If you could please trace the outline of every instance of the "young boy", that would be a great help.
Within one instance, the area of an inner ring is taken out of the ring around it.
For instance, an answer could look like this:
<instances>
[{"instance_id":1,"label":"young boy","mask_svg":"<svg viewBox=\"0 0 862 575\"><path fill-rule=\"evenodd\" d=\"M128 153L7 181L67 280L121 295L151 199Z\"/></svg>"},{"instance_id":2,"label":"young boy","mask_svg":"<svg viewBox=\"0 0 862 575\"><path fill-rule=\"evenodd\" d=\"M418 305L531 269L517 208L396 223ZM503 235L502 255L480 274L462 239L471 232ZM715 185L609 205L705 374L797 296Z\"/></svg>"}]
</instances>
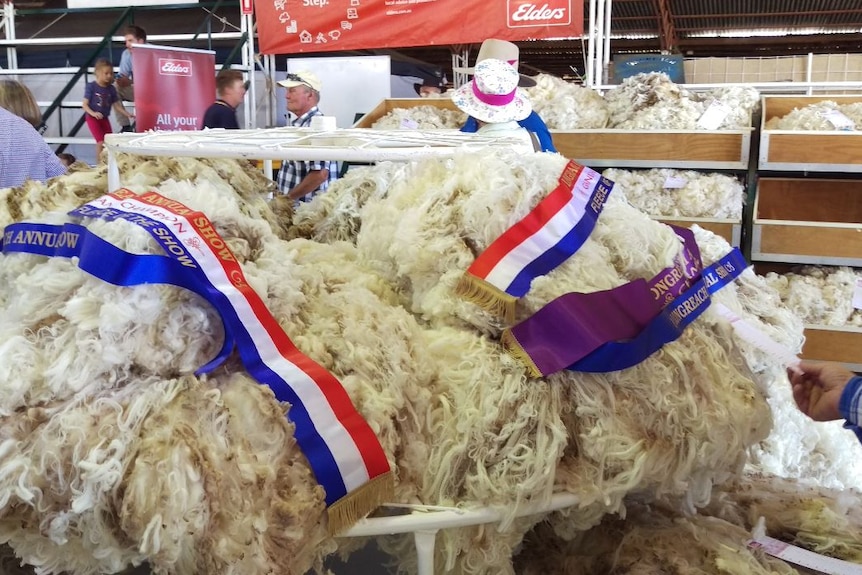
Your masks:
<instances>
[{"instance_id":1,"label":"young boy","mask_svg":"<svg viewBox=\"0 0 862 575\"><path fill-rule=\"evenodd\" d=\"M117 114L129 118L135 117L126 111L121 103L116 89L113 85L114 76L112 63L105 59L100 59L95 62L94 71L95 81L88 83L86 87L83 102L83 108L86 114L85 119L88 126L97 143L96 156L98 161L104 146L104 139L106 134L112 133L112 128L109 119L111 108L115 109Z\"/></svg>"}]
</instances>

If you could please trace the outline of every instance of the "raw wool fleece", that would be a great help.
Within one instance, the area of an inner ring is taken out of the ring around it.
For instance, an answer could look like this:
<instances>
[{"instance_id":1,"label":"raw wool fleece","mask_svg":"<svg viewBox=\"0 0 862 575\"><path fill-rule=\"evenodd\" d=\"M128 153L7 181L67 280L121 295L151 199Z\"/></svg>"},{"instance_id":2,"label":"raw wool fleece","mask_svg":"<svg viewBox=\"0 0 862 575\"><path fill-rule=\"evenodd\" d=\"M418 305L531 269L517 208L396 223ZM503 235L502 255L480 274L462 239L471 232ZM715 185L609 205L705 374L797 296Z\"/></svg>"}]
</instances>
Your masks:
<instances>
[{"instance_id":1,"label":"raw wool fleece","mask_svg":"<svg viewBox=\"0 0 862 575\"><path fill-rule=\"evenodd\" d=\"M540 525L526 537L522 551L515 559L517 573L524 575L591 575L597 573L610 573L622 575L652 575L657 573L679 575L737 575L742 573L756 575L794 575L799 573L786 563L758 551L748 549L745 544L750 537L749 531L730 522L707 516L678 516L669 510L640 503L631 503L623 519L609 516L599 525L571 541L559 539L548 524Z\"/></svg>"},{"instance_id":2,"label":"raw wool fleece","mask_svg":"<svg viewBox=\"0 0 862 575\"><path fill-rule=\"evenodd\" d=\"M1 412L0 441L0 541L10 544L17 556L46 573L110 573L147 560L155 573L266 573L277 569L302 574L335 546L325 530L323 494L296 446L284 406L275 402L270 391L247 378L232 359L205 381L186 375L212 357L221 344L221 321L198 296L167 286L113 287L80 271L68 260L13 254L0 257L0 270L5 286L0 317ZM195 183L162 181L161 193L207 211L240 260L249 263L270 243L281 244L261 214L257 199L246 201L225 181L206 182L207 164L183 159L180 164L201 177ZM43 189L4 190L6 212L34 221L63 222L65 211L79 204L82 196L59 178ZM158 253L159 249L143 230L123 222L87 221L93 231L128 251ZM154 178L134 171L142 164L130 158L123 168L130 180ZM250 274L249 281L265 295L265 282Z\"/></svg>"},{"instance_id":3,"label":"raw wool fleece","mask_svg":"<svg viewBox=\"0 0 862 575\"><path fill-rule=\"evenodd\" d=\"M381 130L416 129L457 129L464 125L467 119L467 115L461 111L429 105L423 105L410 108L396 108L390 111L372 124L370 128ZM416 125L408 128L405 124L415 123Z\"/></svg>"},{"instance_id":4,"label":"raw wool fleece","mask_svg":"<svg viewBox=\"0 0 862 575\"><path fill-rule=\"evenodd\" d=\"M862 103L840 104L832 100L825 100L810 104L802 108L795 108L785 116L769 118L764 127L770 130L824 131L833 131L838 129L828 118L830 113L839 112L852 121L855 127L852 129L857 131L862 129Z\"/></svg>"},{"instance_id":5,"label":"raw wool fleece","mask_svg":"<svg viewBox=\"0 0 862 575\"><path fill-rule=\"evenodd\" d=\"M733 482L716 488L713 499L703 512L731 522L748 530L755 530L763 521L767 534L780 534L782 540L822 554L856 563L862 562L862 508L859 491L855 489L830 489L821 485L800 486L794 477L786 479L760 474L746 474Z\"/></svg>"},{"instance_id":6,"label":"raw wool fleece","mask_svg":"<svg viewBox=\"0 0 862 575\"><path fill-rule=\"evenodd\" d=\"M652 72L639 74L625 79L620 85L606 92L604 96L610 114L608 128L691 130L698 129L697 122L713 100L726 106L730 111L717 129L732 130L751 128L751 116L759 102L759 94L755 89L748 87L735 87L721 88L705 93L692 92L674 83L665 73Z\"/></svg>"},{"instance_id":7,"label":"raw wool fleece","mask_svg":"<svg viewBox=\"0 0 862 575\"><path fill-rule=\"evenodd\" d=\"M642 170L627 170L616 168L604 170L603 175L615 182L615 193L622 193L632 205L652 216L672 216L741 219L745 196L744 185L735 177L717 173L704 173L691 170L658 169ZM668 188L669 180L674 180L673 185Z\"/></svg>"},{"instance_id":8,"label":"raw wool fleece","mask_svg":"<svg viewBox=\"0 0 862 575\"><path fill-rule=\"evenodd\" d=\"M689 510L708 502L713 483L725 480L743 468L747 448L766 438L772 421L764 395L781 366L735 338L729 325L708 310L679 339L634 368L607 374L562 373L526 384L525 389L549 385L559 393L560 412L548 412L565 425L564 451L555 473L544 483L533 480L542 495L561 489L577 493L583 502L564 519L571 532L581 531L599 522L604 514L621 509L626 494L642 490L676 499L679 506ZM454 283L480 252L537 204L555 185L566 160L558 155L542 154L527 157L488 151L445 160L422 160L396 168L386 164L358 169L356 191L344 185L299 208L296 218L315 241L342 241L352 234L362 259L395 288L401 304L430 327L497 339L501 329L500 321L453 294ZM588 292L612 288L636 278L649 278L671 264L681 245L669 227L653 221L612 193L592 235L572 258L545 277L538 278L518 309L521 320L555 297L571 291ZM750 269L715 298L794 350L801 344L801 324L781 307L778 298ZM477 572L512 572L500 556L485 555L485 570L475 571L474 549L464 547L455 571ZM698 239L707 265L730 251L725 240L698 228ZM444 445L461 443L460 429L441 429L435 440ZM472 385L488 386L499 380L476 377L459 392L467 395ZM537 411L529 395L520 398L517 413ZM461 353L459 357L481 364L496 357ZM423 492L424 503L438 503L441 492ZM509 502L523 500L522 491L508 491ZM482 541L490 537L489 530L472 529ZM451 565L451 550L446 549L445 565ZM381 175L392 178L386 186L380 183ZM497 487L500 501L507 490Z\"/></svg>"},{"instance_id":9,"label":"raw wool fleece","mask_svg":"<svg viewBox=\"0 0 862 575\"><path fill-rule=\"evenodd\" d=\"M608 121L607 105L601 94L596 91L549 74L540 74L535 76L536 86L523 89L528 96L534 110L543 120L549 129L565 130L606 128Z\"/></svg>"},{"instance_id":10,"label":"raw wool fleece","mask_svg":"<svg viewBox=\"0 0 862 575\"><path fill-rule=\"evenodd\" d=\"M778 292L783 303L808 324L835 326L847 326L862 327L862 312L853 306L853 297L856 281L862 278L862 273L848 267L809 266L796 267L791 271L784 273L768 272L765 277L770 286Z\"/></svg>"}]
</instances>

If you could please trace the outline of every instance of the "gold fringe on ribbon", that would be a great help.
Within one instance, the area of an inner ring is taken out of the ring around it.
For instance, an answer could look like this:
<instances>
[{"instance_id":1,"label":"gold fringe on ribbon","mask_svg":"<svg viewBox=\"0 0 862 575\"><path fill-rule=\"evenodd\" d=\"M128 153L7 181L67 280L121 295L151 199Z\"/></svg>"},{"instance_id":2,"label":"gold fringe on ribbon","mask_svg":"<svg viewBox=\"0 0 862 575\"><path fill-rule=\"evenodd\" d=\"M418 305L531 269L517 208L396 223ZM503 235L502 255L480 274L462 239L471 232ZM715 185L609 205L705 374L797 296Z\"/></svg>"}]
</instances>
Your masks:
<instances>
[{"instance_id":1,"label":"gold fringe on ribbon","mask_svg":"<svg viewBox=\"0 0 862 575\"><path fill-rule=\"evenodd\" d=\"M352 491L331 505L327 510L328 518L328 530L330 535L334 536L348 529L361 519L373 511L382 504L393 499L394 493L394 474L390 471L370 480L358 488Z\"/></svg>"},{"instance_id":2,"label":"gold fringe on ribbon","mask_svg":"<svg viewBox=\"0 0 862 575\"><path fill-rule=\"evenodd\" d=\"M459 280L455 288L455 293L468 301L474 303L489 312L503 318L508 323L514 322L517 298L501 290L489 283L477 277L465 272Z\"/></svg>"},{"instance_id":3,"label":"gold fringe on ribbon","mask_svg":"<svg viewBox=\"0 0 862 575\"><path fill-rule=\"evenodd\" d=\"M509 354L526 366L530 375L537 378L543 376L536 364L529 355L523 348L509 327L502 332L501 339L501 343Z\"/></svg>"}]
</instances>

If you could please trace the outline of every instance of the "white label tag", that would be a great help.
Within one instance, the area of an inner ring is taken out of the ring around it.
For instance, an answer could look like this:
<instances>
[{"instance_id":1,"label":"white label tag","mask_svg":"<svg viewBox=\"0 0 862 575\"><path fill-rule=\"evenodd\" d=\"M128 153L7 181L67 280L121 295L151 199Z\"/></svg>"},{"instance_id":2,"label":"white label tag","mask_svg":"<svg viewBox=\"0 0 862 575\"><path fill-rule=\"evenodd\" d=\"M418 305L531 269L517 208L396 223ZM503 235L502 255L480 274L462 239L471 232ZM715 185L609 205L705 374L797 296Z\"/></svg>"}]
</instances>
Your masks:
<instances>
[{"instance_id":1,"label":"white label tag","mask_svg":"<svg viewBox=\"0 0 862 575\"><path fill-rule=\"evenodd\" d=\"M726 105L714 99L702 115L697 122L697 127L702 129L711 130L716 130L722 123L731 111L731 109Z\"/></svg>"},{"instance_id":2,"label":"white label tag","mask_svg":"<svg viewBox=\"0 0 862 575\"><path fill-rule=\"evenodd\" d=\"M689 181L687 179L682 177L676 176L670 176L666 178L663 187L665 189L679 189L685 187Z\"/></svg>"},{"instance_id":3,"label":"white label tag","mask_svg":"<svg viewBox=\"0 0 862 575\"><path fill-rule=\"evenodd\" d=\"M862 309L862 278L856 278L852 298L852 305L854 309Z\"/></svg>"},{"instance_id":4,"label":"white label tag","mask_svg":"<svg viewBox=\"0 0 862 575\"><path fill-rule=\"evenodd\" d=\"M768 554L788 562L831 575L862 575L862 565L857 564L817 554L792 545L787 544L767 536L762 536L748 541L748 548L761 549Z\"/></svg>"},{"instance_id":5,"label":"white label tag","mask_svg":"<svg viewBox=\"0 0 862 575\"><path fill-rule=\"evenodd\" d=\"M839 110L829 110L822 113L823 117L834 126L836 130L852 131L855 130L855 123L848 117Z\"/></svg>"},{"instance_id":6,"label":"white label tag","mask_svg":"<svg viewBox=\"0 0 862 575\"><path fill-rule=\"evenodd\" d=\"M417 122L409 118L405 118L401 120L400 127L402 129L418 129L419 126Z\"/></svg>"}]
</instances>

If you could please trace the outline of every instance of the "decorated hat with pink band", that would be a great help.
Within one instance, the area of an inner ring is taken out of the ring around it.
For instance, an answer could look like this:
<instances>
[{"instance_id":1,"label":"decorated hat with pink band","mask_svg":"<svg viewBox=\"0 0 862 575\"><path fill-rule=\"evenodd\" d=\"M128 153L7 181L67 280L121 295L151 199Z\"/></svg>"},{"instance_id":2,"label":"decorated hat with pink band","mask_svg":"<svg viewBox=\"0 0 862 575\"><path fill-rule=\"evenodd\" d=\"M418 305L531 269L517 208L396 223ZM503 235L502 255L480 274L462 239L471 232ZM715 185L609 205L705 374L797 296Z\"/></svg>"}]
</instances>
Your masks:
<instances>
[{"instance_id":1,"label":"decorated hat with pink band","mask_svg":"<svg viewBox=\"0 0 862 575\"><path fill-rule=\"evenodd\" d=\"M519 75L515 68L505 61L496 59L486 59L476 65L472 81L460 87L452 96L453 103L460 109L469 115L484 122L497 123L524 119L533 111L528 98L518 87Z\"/></svg>"}]
</instances>

